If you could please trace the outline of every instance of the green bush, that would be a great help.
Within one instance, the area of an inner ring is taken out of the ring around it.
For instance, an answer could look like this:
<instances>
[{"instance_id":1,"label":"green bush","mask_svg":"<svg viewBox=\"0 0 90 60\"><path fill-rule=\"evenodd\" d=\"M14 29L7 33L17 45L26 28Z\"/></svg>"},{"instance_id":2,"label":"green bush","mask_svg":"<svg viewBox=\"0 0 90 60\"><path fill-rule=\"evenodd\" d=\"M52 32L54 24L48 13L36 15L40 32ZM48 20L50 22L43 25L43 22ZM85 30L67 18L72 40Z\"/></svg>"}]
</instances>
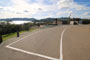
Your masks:
<instances>
[{"instance_id":1,"label":"green bush","mask_svg":"<svg viewBox=\"0 0 90 60\"><path fill-rule=\"evenodd\" d=\"M31 28L32 24L28 23L23 24L19 25L11 24L3 22L1 22L0 25L0 33L1 31L0 35L1 33L3 35L12 33L17 32L17 29L19 29L19 31L23 31L28 30Z\"/></svg>"}]
</instances>

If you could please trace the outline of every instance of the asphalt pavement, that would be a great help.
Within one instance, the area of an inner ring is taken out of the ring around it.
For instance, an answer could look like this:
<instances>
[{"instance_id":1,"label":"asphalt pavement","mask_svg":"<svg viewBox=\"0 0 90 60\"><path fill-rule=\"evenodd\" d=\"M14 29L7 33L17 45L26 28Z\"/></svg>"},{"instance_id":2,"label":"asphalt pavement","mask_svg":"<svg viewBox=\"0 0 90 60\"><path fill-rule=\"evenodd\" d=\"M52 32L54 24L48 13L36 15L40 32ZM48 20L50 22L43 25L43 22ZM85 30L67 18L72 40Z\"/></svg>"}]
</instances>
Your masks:
<instances>
[{"instance_id":1,"label":"asphalt pavement","mask_svg":"<svg viewBox=\"0 0 90 60\"><path fill-rule=\"evenodd\" d=\"M83 26L73 26L69 29L68 29L64 35L63 40L63 58L64 56L63 60L90 60L90 24L89 26L85 25L87 26L81 25Z\"/></svg>"},{"instance_id":2,"label":"asphalt pavement","mask_svg":"<svg viewBox=\"0 0 90 60\"><path fill-rule=\"evenodd\" d=\"M14 38L13 36L13 38L8 40L2 44L1 43L0 50L0 60L61 60L59 59L64 60L90 60L90 36L89 38L90 34L90 26L88 25L89 26L77 25L76 26L70 25L64 25L62 26L56 26L52 27L39 30L35 31L31 33L32 32L28 32L23 34L18 38Z\"/></svg>"}]
</instances>

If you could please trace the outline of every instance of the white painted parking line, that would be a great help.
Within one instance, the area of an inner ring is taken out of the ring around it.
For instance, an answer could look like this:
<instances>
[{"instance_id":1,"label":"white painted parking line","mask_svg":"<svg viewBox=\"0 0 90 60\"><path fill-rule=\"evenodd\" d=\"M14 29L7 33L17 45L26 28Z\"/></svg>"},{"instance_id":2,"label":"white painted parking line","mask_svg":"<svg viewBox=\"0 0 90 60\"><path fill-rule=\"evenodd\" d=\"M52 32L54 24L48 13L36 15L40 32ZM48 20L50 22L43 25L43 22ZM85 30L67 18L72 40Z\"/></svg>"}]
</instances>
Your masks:
<instances>
[{"instance_id":1,"label":"white painted parking line","mask_svg":"<svg viewBox=\"0 0 90 60\"><path fill-rule=\"evenodd\" d=\"M6 47L14 50L22 52L28 54L37 56L45 58L52 60L59 60L59 59L47 56L36 53L31 52L23 50L23 49L16 48L14 47L9 46L12 45L20 41L25 39L26 38L31 36L35 34L43 31L46 30L46 29L43 30L41 30L31 34L24 37L18 40L7 45Z\"/></svg>"},{"instance_id":2,"label":"white painted parking line","mask_svg":"<svg viewBox=\"0 0 90 60\"><path fill-rule=\"evenodd\" d=\"M67 29L66 28L62 31L60 39L60 59L55 58L43 55L36 53L31 52L21 49L9 46L16 43L20 41L25 39L26 38L31 36L35 34L43 31L47 29L41 30L39 31L26 36L25 37L18 40L12 43L11 43L5 47L12 49L13 50L14 50L28 54L37 56L45 58L52 60L63 60L63 50L62 52L63 48L62 50L62 44L63 36L65 32Z\"/></svg>"},{"instance_id":3,"label":"white painted parking line","mask_svg":"<svg viewBox=\"0 0 90 60\"><path fill-rule=\"evenodd\" d=\"M32 55L41 57L52 60L59 60L59 59L47 56L36 53L31 52L27 51L17 48L12 47L10 46L5 46L8 48L21 52Z\"/></svg>"},{"instance_id":4,"label":"white painted parking line","mask_svg":"<svg viewBox=\"0 0 90 60\"><path fill-rule=\"evenodd\" d=\"M60 41L60 60L63 60L63 45L62 47L63 43L62 45L63 42L62 42L64 34L67 29L66 28L62 31Z\"/></svg>"}]
</instances>

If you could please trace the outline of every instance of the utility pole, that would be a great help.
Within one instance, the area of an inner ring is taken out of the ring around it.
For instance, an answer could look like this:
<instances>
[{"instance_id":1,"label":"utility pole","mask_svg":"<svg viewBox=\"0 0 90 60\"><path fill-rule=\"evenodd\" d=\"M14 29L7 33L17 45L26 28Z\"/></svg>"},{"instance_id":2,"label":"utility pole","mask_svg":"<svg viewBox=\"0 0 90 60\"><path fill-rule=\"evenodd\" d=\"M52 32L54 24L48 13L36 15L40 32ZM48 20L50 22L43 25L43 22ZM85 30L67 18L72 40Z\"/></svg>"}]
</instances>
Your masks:
<instances>
[{"instance_id":1,"label":"utility pole","mask_svg":"<svg viewBox=\"0 0 90 60\"><path fill-rule=\"evenodd\" d=\"M69 18L71 18L71 14L70 12Z\"/></svg>"},{"instance_id":2,"label":"utility pole","mask_svg":"<svg viewBox=\"0 0 90 60\"><path fill-rule=\"evenodd\" d=\"M71 14L70 12L69 19L69 23L70 25L71 18Z\"/></svg>"}]
</instances>

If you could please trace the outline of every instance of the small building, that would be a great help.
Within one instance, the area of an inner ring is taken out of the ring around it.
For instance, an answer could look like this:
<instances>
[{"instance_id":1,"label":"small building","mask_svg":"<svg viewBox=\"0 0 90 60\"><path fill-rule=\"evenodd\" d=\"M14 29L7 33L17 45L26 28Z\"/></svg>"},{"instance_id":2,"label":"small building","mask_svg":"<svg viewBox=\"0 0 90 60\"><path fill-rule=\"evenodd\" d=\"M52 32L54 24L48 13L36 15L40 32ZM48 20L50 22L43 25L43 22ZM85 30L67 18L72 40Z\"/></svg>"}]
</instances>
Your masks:
<instances>
[{"instance_id":1,"label":"small building","mask_svg":"<svg viewBox=\"0 0 90 60\"><path fill-rule=\"evenodd\" d=\"M66 18L61 18L62 24L66 25L70 24L70 18L64 17Z\"/></svg>"},{"instance_id":2,"label":"small building","mask_svg":"<svg viewBox=\"0 0 90 60\"><path fill-rule=\"evenodd\" d=\"M58 25L59 23L59 25L64 24L66 25L69 24L69 20L71 19L68 18L58 18L60 19L56 19L53 21L53 25L54 24Z\"/></svg>"},{"instance_id":3,"label":"small building","mask_svg":"<svg viewBox=\"0 0 90 60\"><path fill-rule=\"evenodd\" d=\"M71 25L75 25L82 24L82 20L79 18L72 18L74 19L66 18L58 18L60 19L56 19L51 23L54 24L59 25L57 24L69 25L70 24Z\"/></svg>"},{"instance_id":4,"label":"small building","mask_svg":"<svg viewBox=\"0 0 90 60\"><path fill-rule=\"evenodd\" d=\"M69 24L69 21L62 21L62 24L66 25Z\"/></svg>"},{"instance_id":5,"label":"small building","mask_svg":"<svg viewBox=\"0 0 90 60\"><path fill-rule=\"evenodd\" d=\"M75 25L82 24L82 20L79 18L72 18L74 19L70 19L70 23L71 25Z\"/></svg>"},{"instance_id":6,"label":"small building","mask_svg":"<svg viewBox=\"0 0 90 60\"><path fill-rule=\"evenodd\" d=\"M74 23L74 21L70 21L70 25L73 25Z\"/></svg>"},{"instance_id":7,"label":"small building","mask_svg":"<svg viewBox=\"0 0 90 60\"><path fill-rule=\"evenodd\" d=\"M57 25L59 24L62 24L62 21L60 19L56 19L51 23Z\"/></svg>"}]
</instances>

